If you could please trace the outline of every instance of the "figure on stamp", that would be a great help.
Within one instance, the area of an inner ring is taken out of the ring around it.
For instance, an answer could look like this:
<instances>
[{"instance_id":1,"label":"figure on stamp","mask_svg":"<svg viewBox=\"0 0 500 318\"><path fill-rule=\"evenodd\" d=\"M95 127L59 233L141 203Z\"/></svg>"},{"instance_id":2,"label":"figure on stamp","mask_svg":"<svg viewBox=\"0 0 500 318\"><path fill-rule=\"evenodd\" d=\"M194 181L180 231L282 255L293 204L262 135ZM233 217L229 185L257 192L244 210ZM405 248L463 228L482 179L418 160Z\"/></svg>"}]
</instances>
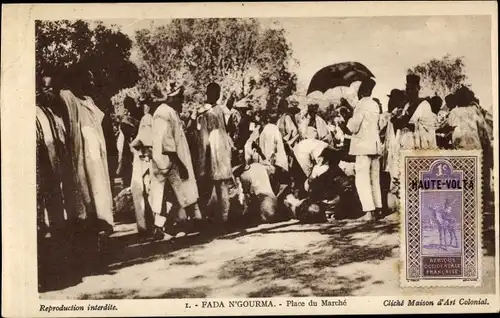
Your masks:
<instances>
[{"instance_id":1,"label":"figure on stamp","mask_svg":"<svg viewBox=\"0 0 500 318\"><path fill-rule=\"evenodd\" d=\"M450 202L449 198L446 198L443 208L438 205L429 205L429 209L431 212L432 217L430 221L431 224L436 226L438 231L439 237L439 244L438 249L447 250L446 246L458 247L458 241L457 236L455 230L456 221L452 214L452 202ZM448 233L450 236L450 243L447 245L446 236ZM455 244L452 242L455 241Z\"/></svg>"}]
</instances>

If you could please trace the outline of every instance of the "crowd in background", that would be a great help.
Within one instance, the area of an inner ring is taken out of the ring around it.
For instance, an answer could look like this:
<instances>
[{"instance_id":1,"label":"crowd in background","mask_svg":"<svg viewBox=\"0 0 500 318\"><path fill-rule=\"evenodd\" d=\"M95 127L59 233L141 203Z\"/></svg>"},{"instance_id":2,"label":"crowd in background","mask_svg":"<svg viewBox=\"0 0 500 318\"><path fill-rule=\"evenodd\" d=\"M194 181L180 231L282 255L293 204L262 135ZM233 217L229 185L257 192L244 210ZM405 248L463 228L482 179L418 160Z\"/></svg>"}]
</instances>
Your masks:
<instances>
[{"instance_id":1,"label":"crowd in background","mask_svg":"<svg viewBox=\"0 0 500 318\"><path fill-rule=\"evenodd\" d=\"M205 103L189 113L183 112L184 88L173 85L167 94L155 93L137 100L127 96L124 103L128 113L120 122L118 139L113 136L109 115L96 107L92 72L75 66L68 75L46 74L39 82L37 88L37 196L39 279L40 290L55 288L48 285L74 283L102 266L99 250L113 231L114 219L119 212L113 206L113 177L120 176L124 188L130 188L138 231L144 239L169 239L191 232L207 232L224 233L231 229L294 219L304 222L324 222L328 220L351 219L355 222L376 220L384 217L397 207L399 192L399 152L404 149L479 149L483 151L484 193L488 193L492 166L491 126L473 92L465 86L444 98L419 96L420 78L416 75L407 75L405 90L394 89L390 92L387 112L372 94L376 82L370 79L363 80L358 90L358 101L352 106L345 99L321 114L317 102L311 99L303 109L283 98L276 108L261 110L232 93L225 97L217 82L207 85Z\"/></svg>"}]
</instances>

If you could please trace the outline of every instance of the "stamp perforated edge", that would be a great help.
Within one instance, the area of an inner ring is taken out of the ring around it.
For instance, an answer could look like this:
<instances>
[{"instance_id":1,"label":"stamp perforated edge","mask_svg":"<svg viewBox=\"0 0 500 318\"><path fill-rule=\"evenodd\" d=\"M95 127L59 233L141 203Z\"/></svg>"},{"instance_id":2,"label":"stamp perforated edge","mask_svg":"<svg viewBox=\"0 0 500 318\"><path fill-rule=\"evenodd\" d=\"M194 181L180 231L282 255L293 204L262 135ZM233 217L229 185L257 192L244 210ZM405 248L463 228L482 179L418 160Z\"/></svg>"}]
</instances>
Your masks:
<instances>
[{"instance_id":1,"label":"stamp perforated edge","mask_svg":"<svg viewBox=\"0 0 500 318\"><path fill-rule=\"evenodd\" d=\"M425 287L429 288L438 287L481 287L483 275L482 267L483 253L483 196L483 174L482 172L483 158L481 150L401 150L398 165L398 170L400 174L400 202L398 211L400 218L399 220L400 224L400 255L399 266L400 288L414 288ZM477 233L478 245L477 243L478 254L477 263L478 277L478 281L467 281L448 279L424 280L413 282L407 280L406 273L406 246L407 242L406 237L406 190L405 159L410 156L435 157L474 156L478 156L477 173L478 182L480 186L476 186L477 204L477 209L478 213L476 218L478 229Z\"/></svg>"}]
</instances>

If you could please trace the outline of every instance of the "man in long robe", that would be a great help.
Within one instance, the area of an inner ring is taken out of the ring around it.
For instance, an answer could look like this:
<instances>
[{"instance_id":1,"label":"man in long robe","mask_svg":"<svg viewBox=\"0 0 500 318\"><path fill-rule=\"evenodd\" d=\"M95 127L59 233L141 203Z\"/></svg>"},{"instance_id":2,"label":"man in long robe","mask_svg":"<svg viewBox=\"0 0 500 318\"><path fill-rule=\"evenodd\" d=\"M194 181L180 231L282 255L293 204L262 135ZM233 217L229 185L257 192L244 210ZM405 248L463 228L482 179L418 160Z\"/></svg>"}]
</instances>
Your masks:
<instances>
[{"instance_id":1,"label":"man in long robe","mask_svg":"<svg viewBox=\"0 0 500 318\"><path fill-rule=\"evenodd\" d=\"M399 157L401 145L400 142L400 130L395 126L394 121L397 121L406 103L406 98L404 90L393 89L388 97L389 97L388 108L390 119L387 124L386 130L386 134L381 165L383 170L388 176L389 180L387 183L384 178L382 189L388 186L387 201L387 207L392 208L397 201L399 194Z\"/></svg>"},{"instance_id":2,"label":"man in long robe","mask_svg":"<svg viewBox=\"0 0 500 318\"><path fill-rule=\"evenodd\" d=\"M153 117L150 112L150 107L149 102L144 103L144 115L141 120L136 138L131 142L131 146L134 151L134 158L132 171L131 190L133 199L136 218L136 222L139 233L148 233L152 228L152 216L149 204L149 190L151 177L150 173L152 152L152 131Z\"/></svg>"},{"instance_id":3,"label":"man in long robe","mask_svg":"<svg viewBox=\"0 0 500 318\"><path fill-rule=\"evenodd\" d=\"M234 142L235 139L235 135L237 131L237 127L240 119L241 119L240 113L234 108L236 99L235 93L232 93L224 105L221 105L222 111L223 109L225 123L227 128L228 134Z\"/></svg>"},{"instance_id":4,"label":"man in long robe","mask_svg":"<svg viewBox=\"0 0 500 318\"><path fill-rule=\"evenodd\" d=\"M105 139L102 126L103 113L98 109L88 95L94 93L93 74L83 64L78 64L69 69L69 73L65 80L68 89L62 89L59 94L63 102L65 125L67 129L67 138L71 161L71 180L68 193L65 192L65 199L71 207L67 217L74 222L75 237L72 243L75 248L74 254L77 259L75 263L75 271L85 274L94 269L102 260L98 253L100 244L113 229L112 198Z\"/></svg>"},{"instance_id":5,"label":"man in long robe","mask_svg":"<svg viewBox=\"0 0 500 318\"><path fill-rule=\"evenodd\" d=\"M453 149L452 144L452 135L454 128L448 124L448 118L451 111L456 107L455 96L452 92L445 97L445 105L440 110L437 115L437 124L438 128L436 130L436 134L437 144L439 148L446 149Z\"/></svg>"},{"instance_id":6,"label":"man in long robe","mask_svg":"<svg viewBox=\"0 0 500 318\"><path fill-rule=\"evenodd\" d=\"M271 164L279 167L285 171L288 171L288 159L286 154L282 135L276 123L276 115L273 111L268 114L268 122L263 128L259 138L259 145L265 157L269 160Z\"/></svg>"},{"instance_id":7,"label":"man in long robe","mask_svg":"<svg viewBox=\"0 0 500 318\"><path fill-rule=\"evenodd\" d=\"M197 118L196 129L196 142L195 171L199 188L200 196L200 202L203 207L207 207L212 196L213 189L215 188L220 213L218 220L225 224L228 220L230 207L229 188L229 184L233 177L231 164L232 146L232 142L226 130L223 111L221 107L217 102L220 98L221 88L217 83L212 83L207 86L207 99L206 103L199 111L200 113Z\"/></svg>"},{"instance_id":8,"label":"man in long robe","mask_svg":"<svg viewBox=\"0 0 500 318\"><path fill-rule=\"evenodd\" d=\"M447 121L449 126L454 127L452 135L452 143L453 149L460 149L471 150L475 149L482 150L483 154L483 201L490 200L491 178L491 174L493 166L493 149L491 141L492 139L488 129L486 120L481 108L478 104L473 92L466 87L462 87L455 92L455 96L457 105L450 113Z\"/></svg>"},{"instance_id":9,"label":"man in long robe","mask_svg":"<svg viewBox=\"0 0 500 318\"><path fill-rule=\"evenodd\" d=\"M85 168L96 215L105 230L112 231L113 223L113 204L109 174L105 140L101 124L104 114L94 103L90 97L85 96L85 100L80 100L81 110L81 128L83 140Z\"/></svg>"},{"instance_id":10,"label":"man in long robe","mask_svg":"<svg viewBox=\"0 0 500 318\"><path fill-rule=\"evenodd\" d=\"M250 127L251 119L248 113L249 109L247 103L244 101L240 101L234 104L234 109L238 112L238 116L230 116L229 122L228 129L234 129L235 132L232 138L234 142L234 148L232 162L233 166L239 165L244 163L244 149L245 145L249 138L251 134Z\"/></svg>"},{"instance_id":11,"label":"man in long robe","mask_svg":"<svg viewBox=\"0 0 500 318\"><path fill-rule=\"evenodd\" d=\"M155 225L159 227L157 233L163 234L161 229L168 218L167 228L174 224L179 225L177 229L182 231L186 225L188 213L191 218L199 221L202 217L197 203L199 195L187 139L183 129L183 124L179 114L182 110L183 94L183 86L168 96L167 102L160 105L153 114L152 162L151 199L151 207L155 215ZM172 208L168 212L165 205L166 201L172 203Z\"/></svg>"},{"instance_id":12,"label":"man in long robe","mask_svg":"<svg viewBox=\"0 0 500 318\"><path fill-rule=\"evenodd\" d=\"M63 288L81 282L81 276L73 270L72 243L73 224L74 218L68 215L74 212L70 205L71 200L65 200L64 196L70 194L68 190L72 180L71 175L71 160L66 137L66 129L62 119L55 111L61 111L57 106L57 99L51 86L51 77L44 77L41 92L37 92L36 121L36 161L37 231L38 286L40 291Z\"/></svg>"},{"instance_id":13,"label":"man in long robe","mask_svg":"<svg viewBox=\"0 0 500 318\"><path fill-rule=\"evenodd\" d=\"M282 134L276 124L277 118L277 114L273 111L269 111L267 117L267 124L265 124L259 137L259 146L265 158L271 165L275 167L275 172L271 174L271 180L275 193L278 193L280 188L281 184L287 184L289 166L288 165L288 157L285 148Z\"/></svg>"},{"instance_id":14,"label":"man in long robe","mask_svg":"<svg viewBox=\"0 0 500 318\"><path fill-rule=\"evenodd\" d=\"M276 125L277 125L283 137L283 140L287 143L289 148L292 149L294 145L298 142L299 134L297 126L295 122L294 116L296 112L294 108L290 108L287 99L282 99L278 106L278 110L280 117Z\"/></svg>"},{"instance_id":15,"label":"man in long robe","mask_svg":"<svg viewBox=\"0 0 500 318\"><path fill-rule=\"evenodd\" d=\"M485 151L489 151L490 138L485 118L481 110L479 105L475 103L472 93L467 87L461 87L455 94L457 106L452 109L447 119L448 125L455 128L452 134L452 144L454 149L480 149Z\"/></svg>"}]
</instances>

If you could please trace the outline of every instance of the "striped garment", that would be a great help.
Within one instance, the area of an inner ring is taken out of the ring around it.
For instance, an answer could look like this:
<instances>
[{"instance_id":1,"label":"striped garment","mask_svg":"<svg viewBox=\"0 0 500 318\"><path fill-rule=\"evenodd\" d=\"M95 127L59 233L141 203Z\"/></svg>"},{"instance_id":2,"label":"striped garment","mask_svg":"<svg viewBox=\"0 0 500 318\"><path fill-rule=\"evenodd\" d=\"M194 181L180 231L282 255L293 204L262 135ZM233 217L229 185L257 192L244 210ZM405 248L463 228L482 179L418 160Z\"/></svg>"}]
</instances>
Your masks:
<instances>
[{"instance_id":1,"label":"striped garment","mask_svg":"<svg viewBox=\"0 0 500 318\"><path fill-rule=\"evenodd\" d=\"M37 155L36 159L37 177L36 181L37 197L37 216L39 229L48 232L63 228L67 217L63 192L63 180L69 168L68 164L65 140L65 131L63 121L52 112L49 108L41 106L36 106L36 151Z\"/></svg>"}]
</instances>

